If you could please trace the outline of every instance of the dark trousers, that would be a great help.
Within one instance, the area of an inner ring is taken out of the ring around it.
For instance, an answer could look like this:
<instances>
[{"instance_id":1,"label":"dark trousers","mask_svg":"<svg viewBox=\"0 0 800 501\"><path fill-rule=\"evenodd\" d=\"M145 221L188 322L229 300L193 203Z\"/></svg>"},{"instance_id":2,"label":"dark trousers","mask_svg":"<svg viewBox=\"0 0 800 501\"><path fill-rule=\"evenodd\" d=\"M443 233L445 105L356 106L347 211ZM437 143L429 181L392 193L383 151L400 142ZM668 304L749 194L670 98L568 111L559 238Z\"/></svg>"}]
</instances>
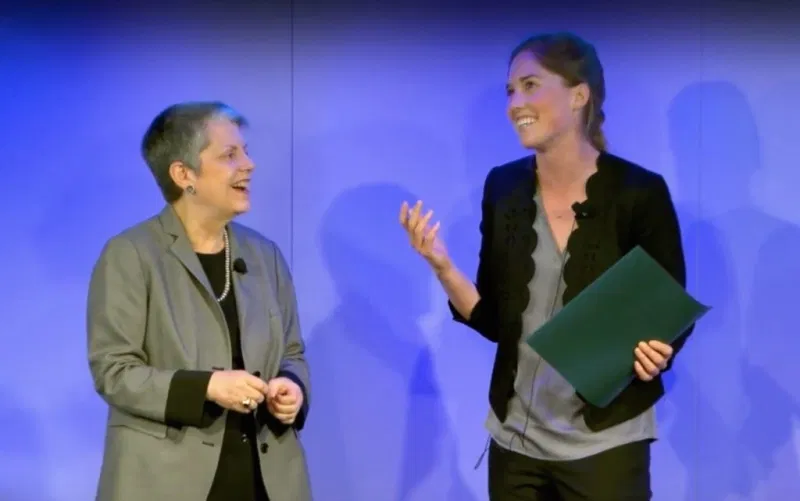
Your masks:
<instances>
[{"instance_id":1,"label":"dark trousers","mask_svg":"<svg viewBox=\"0 0 800 501\"><path fill-rule=\"evenodd\" d=\"M492 441L490 446L488 459L489 485L489 501L651 501L650 478L650 441L642 441L625 445L582 459L570 461L548 461L538 460L504 449Z\"/></svg>"}]
</instances>

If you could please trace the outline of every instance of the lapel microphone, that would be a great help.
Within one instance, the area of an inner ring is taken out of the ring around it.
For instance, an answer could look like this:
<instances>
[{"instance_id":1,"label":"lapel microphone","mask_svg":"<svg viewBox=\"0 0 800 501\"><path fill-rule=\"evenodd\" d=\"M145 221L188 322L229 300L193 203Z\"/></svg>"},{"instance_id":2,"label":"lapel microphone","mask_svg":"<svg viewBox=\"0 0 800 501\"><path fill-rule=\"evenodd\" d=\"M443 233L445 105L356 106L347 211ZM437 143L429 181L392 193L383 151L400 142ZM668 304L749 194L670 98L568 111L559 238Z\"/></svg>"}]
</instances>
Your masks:
<instances>
[{"instance_id":1,"label":"lapel microphone","mask_svg":"<svg viewBox=\"0 0 800 501\"><path fill-rule=\"evenodd\" d=\"M594 212L590 206L588 206L586 202L580 203L574 202L571 207L574 213L576 220L588 219L594 216Z\"/></svg>"},{"instance_id":2,"label":"lapel microphone","mask_svg":"<svg viewBox=\"0 0 800 501\"><path fill-rule=\"evenodd\" d=\"M241 274L247 274L248 269L246 263L242 258L238 258L234 260L233 265L233 270L238 273Z\"/></svg>"}]
</instances>

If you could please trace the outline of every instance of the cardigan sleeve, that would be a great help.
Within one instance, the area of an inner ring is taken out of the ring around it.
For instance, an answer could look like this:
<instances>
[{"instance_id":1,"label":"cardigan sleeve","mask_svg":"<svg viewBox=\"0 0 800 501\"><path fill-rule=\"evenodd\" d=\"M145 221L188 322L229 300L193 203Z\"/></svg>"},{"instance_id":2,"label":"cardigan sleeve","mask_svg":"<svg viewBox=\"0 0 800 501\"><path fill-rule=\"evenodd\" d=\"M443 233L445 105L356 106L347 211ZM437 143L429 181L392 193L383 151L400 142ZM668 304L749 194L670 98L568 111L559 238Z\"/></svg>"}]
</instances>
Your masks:
<instances>
[{"instance_id":1,"label":"cardigan sleeve","mask_svg":"<svg viewBox=\"0 0 800 501\"><path fill-rule=\"evenodd\" d=\"M481 206L481 219L479 228L481 237L477 275L475 283L480 298L474 307L468 319L456 310L451 301L447 302L454 320L471 328L488 340L494 342L498 342L496 298L494 294L493 277L491 262L493 237L494 205L492 195L492 182L496 169L492 169L487 176L484 185Z\"/></svg>"}]
</instances>

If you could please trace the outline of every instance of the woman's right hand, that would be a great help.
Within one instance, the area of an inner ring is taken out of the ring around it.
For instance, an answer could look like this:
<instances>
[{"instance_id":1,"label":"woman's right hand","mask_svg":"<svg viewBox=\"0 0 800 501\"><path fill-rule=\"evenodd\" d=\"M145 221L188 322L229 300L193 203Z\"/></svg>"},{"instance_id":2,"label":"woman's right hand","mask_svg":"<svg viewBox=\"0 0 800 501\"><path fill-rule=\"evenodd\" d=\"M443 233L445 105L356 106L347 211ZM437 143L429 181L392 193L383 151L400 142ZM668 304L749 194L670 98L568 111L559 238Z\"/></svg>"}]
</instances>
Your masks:
<instances>
[{"instance_id":1,"label":"woman's right hand","mask_svg":"<svg viewBox=\"0 0 800 501\"><path fill-rule=\"evenodd\" d=\"M207 391L207 398L224 408L245 414L250 413L263 402L268 391L268 384L258 377L243 370L230 370L228 371L215 371L210 378Z\"/></svg>"},{"instance_id":2,"label":"woman's right hand","mask_svg":"<svg viewBox=\"0 0 800 501\"><path fill-rule=\"evenodd\" d=\"M432 267L437 275L449 269L452 265L443 242L437 235L440 228L440 222L436 222L431 228L430 223L434 211L430 210L423 216L422 212L422 202L418 201L412 208L407 202L403 202L400 212L400 222L408 234L412 246Z\"/></svg>"}]
</instances>

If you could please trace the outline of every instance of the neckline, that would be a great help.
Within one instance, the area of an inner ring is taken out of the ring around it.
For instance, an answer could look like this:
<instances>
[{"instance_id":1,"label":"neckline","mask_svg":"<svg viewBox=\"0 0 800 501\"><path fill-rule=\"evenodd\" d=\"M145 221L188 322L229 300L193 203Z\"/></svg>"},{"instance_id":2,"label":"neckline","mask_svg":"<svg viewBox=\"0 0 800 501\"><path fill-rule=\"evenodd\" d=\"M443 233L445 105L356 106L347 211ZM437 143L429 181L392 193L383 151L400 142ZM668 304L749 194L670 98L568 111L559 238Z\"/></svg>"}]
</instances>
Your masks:
<instances>
[{"instance_id":1,"label":"neckline","mask_svg":"<svg viewBox=\"0 0 800 501\"><path fill-rule=\"evenodd\" d=\"M223 248L222 250L215 253L207 253L195 252L197 256L201 259L213 259L217 258L224 257L225 253L225 249Z\"/></svg>"},{"instance_id":2,"label":"neckline","mask_svg":"<svg viewBox=\"0 0 800 501\"><path fill-rule=\"evenodd\" d=\"M616 170L612 168L617 158L605 151L600 151L596 161L596 170L585 180L585 188L586 198L580 205L586 208L590 208L595 211L604 209L613 197L612 190L615 181L613 173ZM539 182L536 174L537 170L536 155L534 154L527 163L530 170L533 175L533 182L531 185L535 194L539 189Z\"/></svg>"}]
</instances>

